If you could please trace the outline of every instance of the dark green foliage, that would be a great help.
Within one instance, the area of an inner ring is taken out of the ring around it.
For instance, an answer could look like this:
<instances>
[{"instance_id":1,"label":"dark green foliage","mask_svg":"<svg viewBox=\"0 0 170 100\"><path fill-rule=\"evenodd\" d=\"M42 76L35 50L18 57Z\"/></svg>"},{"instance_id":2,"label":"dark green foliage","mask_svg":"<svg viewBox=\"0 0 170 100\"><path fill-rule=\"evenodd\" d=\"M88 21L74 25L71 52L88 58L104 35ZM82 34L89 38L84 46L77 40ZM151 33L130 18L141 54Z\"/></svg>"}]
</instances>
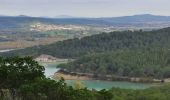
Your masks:
<instances>
[{"instance_id":1,"label":"dark green foliage","mask_svg":"<svg viewBox=\"0 0 170 100\"><path fill-rule=\"evenodd\" d=\"M8 58L4 58L0 57L0 88L16 88L22 84L33 82L36 78L42 78L46 77L44 75L44 69L45 71L44 67L39 65L38 62L34 61L31 57L20 58L18 57Z\"/></svg>"},{"instance_id":2,"label":"dark green foliage","mask_svg":"<svg viewBox=\"0 0 170 100\"><path fill-rule=\"evenodd\" d=\"M45 79L40 79L35 82L30 84L26 84L21 86L20 89L19 89L23 99L28 100L60 100L62 98L63 100L67 100L67 97L68 99L66 92L67 94L67 89L66 84L62 81L64 80L62 80L58 82L54 81L55 80Z\"/></svg>"},{"instance_id":3,"label":"dark green foliage","mask_svg":"<svg viewBox=\"0 0 170 100\"><path fill-rule=\"evenodd\" d=\"M170 50L166 49L158 49L152 50L146 49L148 50L122 50L109 52L94 54L84 55L86 56L81 57L74 61L67 64L63 64L59 65L59 67L64 68L71 72L88 73L96 74L101 76L108 75L128 76L131 77L145 77L164 78L169 78L170 76L170 62L169 64L170 56Z\"/></svg>"},{"instance_id":4,"label":"dark green foliage","mask_svg":"<svg viewBox=\"0 0 170 100\"><path fill-rule=\"evenodd\" d=\"M42 54L47 54L52 55L58 57L72 58L79 57L83 55L99 52L103 52L116 50L127 49L133 50L138 49L151 48L155 49L156 48L169 48L170 46L170 37L169 32L170 34L170 28L165 28L167 29L156 30L158 31L133 31L135 32L129 31L117 32L105 33L97 35L90 36L79 39L75 38L76 39L71 39L60 42L58 42L48 45L44 46L34 47L24 49L13 51L6 53L0 55L7 56L15 56L17 55L24 56L28 55L35 56Z\"/></svg>"},{"instance_id":5,"label":"dark green foliage","mask_svg":"<svg viewBox=\"0 0 170 100\"><path fill-rule=\"evenodd\" d=\"M89 90L85 89L76 90L71 87L67 86L65 82L64 84L64 80L60 80L56 82L56 81L49 79L43 79L38 80L34 83L23 85L19 89L23 99L26 100L90 100L94 98L94 94Z\"/></svg>"},{"instance_id":6,"label":"dark green foliage","mask_svg":"<svg viewBox=\"0 0 170 100\"><path fill-rule=\"evenodd\" d=\"M168 86L169 88L168 84L167 86L152 88L147 89L143 90L138 90L122 89L114 88L110 91L112 91L113 99L111 100L169 100L170 96L168 93L169 93L169 89Z\"/></svg>"}]
</instances>

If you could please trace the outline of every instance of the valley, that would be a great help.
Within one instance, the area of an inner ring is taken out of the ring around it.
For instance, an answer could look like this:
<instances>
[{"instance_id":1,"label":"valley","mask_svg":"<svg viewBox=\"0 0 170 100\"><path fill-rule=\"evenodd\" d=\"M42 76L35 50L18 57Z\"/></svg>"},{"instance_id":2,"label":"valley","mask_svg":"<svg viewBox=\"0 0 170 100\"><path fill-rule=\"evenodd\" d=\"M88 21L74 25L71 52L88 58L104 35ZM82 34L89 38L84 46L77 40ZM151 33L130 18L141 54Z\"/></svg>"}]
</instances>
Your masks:
<instances>
[{"instance_id":1,"label":"valley","mask_svg":"<svg viewBox=\"0 0 170 100\"><path fill-rule=\"evenodd\" d=\"M170 11L170 0L0 0L0 100L170 100Z\"/></svg>"},{"instance_id":2,"label":"valley","mask_svg":"<svg viewBox=\"0 0 170 100\"><path fill-rule=\"evenodd\" d=\"M133 16L129 16L117 18L85 18L61 19L43 18L21 17L7 17L9 21L8 23L6 17L0 18L1 21L0 26L0 57L0 80L2 83L0 85L8 89L1 89L0 98L3 97L1 93L7 93L12 95L12 90L8 88L15 87L17 96L13 97L29 98L26 100L32 100L34 97L42 100L43 96L36 97L36 93L44 94L50 98L63 98L57 100L80 100L81 97L86 98L81 100L111 100L111 98L117 98L114 100L125 100L129 98L128 100L139 100L144 97L150 100L156 95L156 98L169 98L168 93L169 95L170 61L170 38L169 17L146 15L137 15ZM102 99L106 96L109 99ZM61 92L66 93L62 96ZM74 93L71 95L67 95L71 93Z\"/></svg>"},{"instance_id":3,"label":"valley","mask_svg":"<svg viewBox=\"0 0 170 100\"><path fill-rule=\"evenodd\" d=\"M43 59L56 57L62 59L74 59L60 64L60 63L56 64L54 69L52 68L53 71L56 72L53 77L55 79L60 79L62 76L66 80L75 80L88 81L93 80L114 81L112 82L120 81L124 81L142 83L156 83L161 84L168 83L169 73L169 32L169 28L164 28L164 29L149 31L123 31L106 33L100 34L84 37L80 39L70 39L43 46L35 47L19 50L9 52L2 54L5 56L10 56L21 55L19 56L30 55ZM43 56L40 54L47 54L47 57ZM63 69L65 73L60 72L61 69ZM50 64L51 60L46 61ZM52 57L48 55L54 56ZM59 68L60 70L56 69Z\"/></svg>"}]
</instances>

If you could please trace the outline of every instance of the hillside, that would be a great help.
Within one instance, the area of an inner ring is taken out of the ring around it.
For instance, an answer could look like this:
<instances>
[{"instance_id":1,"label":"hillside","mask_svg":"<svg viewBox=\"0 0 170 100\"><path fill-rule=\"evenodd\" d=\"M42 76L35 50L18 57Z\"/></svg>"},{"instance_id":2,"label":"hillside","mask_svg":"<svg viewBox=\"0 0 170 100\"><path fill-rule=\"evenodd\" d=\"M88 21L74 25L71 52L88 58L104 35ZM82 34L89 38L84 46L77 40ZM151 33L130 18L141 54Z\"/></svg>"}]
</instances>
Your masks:
<instances>
[{"instance_id":1,"label":"hillside","mask_svg":"<svg viewBox=\"0 0 170 100\"><path fill-rule=\"evenodd\" d=\"M170 37L169 32L170 34L170 28L164 28L166 29L162 29L154 31L130 31L116 32L106 33L90 36L85 37L80 39L74 38L76 39L71 39L54 43L49 45L41 46L37 46L19 50L9 52L1 54L1 55L6 56L14 56L18 55L23 56L37 56L41 54L46 54L51 55L56 57L69 58L73 58L92 53L96 53L109 51L126 49L130 49L134 50L136 49L153 48L151 49L158 48L165 48L169 49L170 45Z\"/></svg>"},{"instance_id":2,"label":"hillside","mask_svg":"<svg viewBox=\"0 0 170 100\"><path fill-rule=\"evenodd\" d=\"M106 79L108 75L113 77L114 80L114 76L125 77L140 77L142 78L147 77L159 79L168 78L170 78L170 51L166 49L157 49L153 50L145 49L147 50L140 49L142 50L122 50L109 52L99 53L95 54L97 53L87 55L80 57L74 61L66 64L62 64L58 66L58 67L66 69L69 72L84 73L93 74L95 78L96 77L102 77Z\"/></svg>"}]
</instances>

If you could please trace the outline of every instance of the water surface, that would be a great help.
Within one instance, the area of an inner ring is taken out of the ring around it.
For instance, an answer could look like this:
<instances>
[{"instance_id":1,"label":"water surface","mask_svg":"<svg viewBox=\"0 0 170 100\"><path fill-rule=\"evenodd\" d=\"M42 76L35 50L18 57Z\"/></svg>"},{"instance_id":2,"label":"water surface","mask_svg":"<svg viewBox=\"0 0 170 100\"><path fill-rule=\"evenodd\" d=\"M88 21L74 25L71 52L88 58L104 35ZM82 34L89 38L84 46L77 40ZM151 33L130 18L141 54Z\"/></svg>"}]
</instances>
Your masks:
<instances>
[{"instance_id":1,"label":"water surface","mask_svg":"<svg viewBox=\"0 0 170 100\"><path fill-rule=\"evenodd\" d=\"M94 89L98 90L105 89L111 89L112 87L116 87L126 89L144 89L148 88L152 86L151 84L137 83L126 82L114 81L107 81L91 80L82 80L84 81L79 81L89 89ZM41 66L42 64L45 68L45 75L48 77L52 76L56 72L60 69L58 68L56 68L58 64L59 63L41 63ZM66 80L66 83L71 86L74 86L76 81L77 80Z\"/></svg>"},{"instance_id":2,"label":"water surface","mask_svg":"<svg viewBox=\"0 0 170 100\"><path fill-rule=\"evenodd\" d=\"M137 83L126 82L120 81L122 82L118 81L108 81L94 80L84 80L82 81L83 80L79 81L89 89L94 89L98 90L107 89L111 89L113 87L127 89L144 89L148 88L152 86L151 84ZM66 83L69 85L74 86L76 81L74 80L66 80Z\"/></svg>"},{"instance_id":3,"label":"water surface","mask_svg":"<svg viewBox=\"0 0 170 100\"><path fill-rule=\"evenodd\" d=\"M56 68L58 64L59 63L39 63L45 67L45 75L46 77L50 77L54 75L55 72L59 71L59 68Z\"/></svg>"}]
</instances>

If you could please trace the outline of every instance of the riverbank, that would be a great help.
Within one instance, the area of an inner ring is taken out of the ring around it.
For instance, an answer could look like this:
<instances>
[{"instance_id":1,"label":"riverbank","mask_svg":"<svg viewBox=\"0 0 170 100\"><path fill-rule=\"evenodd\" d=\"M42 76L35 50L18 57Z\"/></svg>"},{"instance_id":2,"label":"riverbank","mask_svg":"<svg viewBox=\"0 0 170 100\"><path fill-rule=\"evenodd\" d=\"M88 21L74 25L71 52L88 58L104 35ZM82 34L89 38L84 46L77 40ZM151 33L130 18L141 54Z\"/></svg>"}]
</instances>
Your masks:
<instances>
[{"instance_id":1,"label":"riverbank","mask_svg":"<svg viewBox=\"0 0 170 100\"><path fill-rule=\"evenodd\" d=\"M111 89L112 87L116 87L126 89L145 89L151 87L157 86L161 86L164 84L160 83L161 84L157 83L153 84L154 83L144 83L124 81L109 80L97 78L94 77L93 74L88 74L84 75L86 74L76 73L80 75L75 75L77 74L73 72L71 73L66 73L66 70L63 74L62 71L65 71L60 69L61 68L56 68L56 63L44 63L45 65L45 73L46 77L53 78L51 79L57 80L61 78L62 77L64 78L67 85L71 86L75 86L76 82L78 81L85 85L87 88L91 90L92 89L98 90L107 89Z\"/></svg>"},{"instance_id":2,"label":"riverbank","mask_svg":"<svg viewBox=\"0 0 170 100\"><path fill-rule=\"evenodd\" d=\"M66 80L93 80L93 78L92 77L82 76L74 75L66 74L59 72L55 73L56 74L52 77L55 79L57 79L64 78Z\"/></svg>"},{"instance_id":3,"label":"riverbank","mask_svg":"<svg viewBox=\"0 0 170 100\"><path fill-rule=\"evenodd\" d=\"M56 72L53 77L55 79L60 79L61 77L65 79L66 80L99 80L114 81L125 81L137 83L159 83L170 82L170 80L168 79L162 80L149 78L145 78L129 77L124 77L112 75L104 75L106 76L100 75L96 75L92 74L82 73L68 72L63 70L59 70L61 71Z\"/></svg>"}]
</instances>

